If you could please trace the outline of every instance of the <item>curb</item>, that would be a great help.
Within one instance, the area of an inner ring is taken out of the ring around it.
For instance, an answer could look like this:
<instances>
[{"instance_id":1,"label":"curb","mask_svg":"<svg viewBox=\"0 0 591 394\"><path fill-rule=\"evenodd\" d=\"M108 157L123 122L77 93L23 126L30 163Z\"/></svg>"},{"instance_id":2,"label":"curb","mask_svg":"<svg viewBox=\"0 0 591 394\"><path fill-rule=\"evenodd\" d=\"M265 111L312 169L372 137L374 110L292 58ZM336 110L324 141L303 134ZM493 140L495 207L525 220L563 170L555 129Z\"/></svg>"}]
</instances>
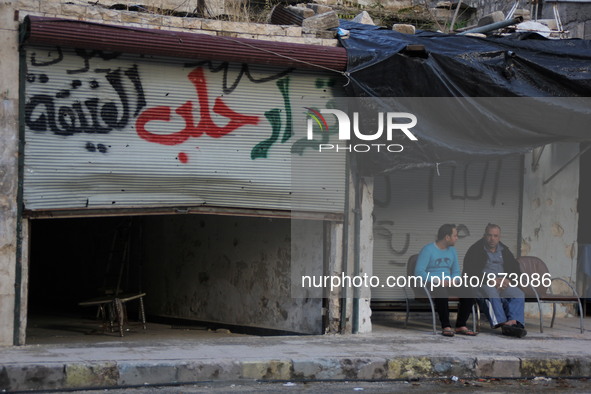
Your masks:
<instances>
[{"instance_id":1,"label":"curb","mask_svg":"<svg viewBox=\"0 0 591 394\"><path fill-rule=\"evenodd\" d=\"M186 360L173 360L165 362L140 362L110 361L96 362L5 364L0 368L0 390L9 392L18 391L121 388L154 385L175 385L214 381L266 381L313 381L324 380L341 381L360 380L364 381L411 380L429 378L442 378L454 376L462 378L492 378L572 377L591 376L591 360L585 357L567 358L530 358L499 356L481 357L401 357L388 359L380 358L336 358L305 360L277 360L205 362Z\"/></svg>"}]
</instances>

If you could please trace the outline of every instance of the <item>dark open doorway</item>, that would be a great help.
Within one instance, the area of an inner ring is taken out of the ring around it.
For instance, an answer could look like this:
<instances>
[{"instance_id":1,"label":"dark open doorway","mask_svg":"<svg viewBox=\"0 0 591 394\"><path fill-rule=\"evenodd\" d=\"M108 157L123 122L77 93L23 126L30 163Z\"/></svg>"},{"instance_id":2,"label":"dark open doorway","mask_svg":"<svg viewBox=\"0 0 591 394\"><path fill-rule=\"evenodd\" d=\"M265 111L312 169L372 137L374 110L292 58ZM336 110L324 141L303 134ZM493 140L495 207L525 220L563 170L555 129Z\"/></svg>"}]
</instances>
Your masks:
<instances>
[{"instance_id":1,"label":"dark open doorway","mask_svg":"<svg viewBox=\"0 0 591 394\"><path fill-rule=\"evenodd\" d=\"M126 259L128 264L121 276L121 286L126 290L141 290L141 248L137 246L141 241L140 226L135 224L131 217L108 217L101 218L33 220L31 227L31 248L29 276L29 311L34 312L79 313L80 309L77 303L87 298L94 297L110 290L121 268L122 259ZM120 233L123 228L130 233L126 234Z\"/></svg>"},{"instance_id":2,"label":"dark open doorway","mask_svg":"<svg viewBox=\"0 0 591 394\"><path fill-rule=\"evenodd\" d=\"M56 323L66 318L73 318L91 323L71 325L70 330L92 332L102 329L106 319L98 315L99 310L98 306L80 306L80 302L118 292L138 292L142 290L141 259L141 222L135 217L104 217L100 218L49 219L31 220L28 301L28 344L32 335L31 328L43 326L48 328L68 330L64 323ZM139 303L129 303L125 308L126 315L130 321L139 315ZM108 313L108 307L102 310Z\"/></svg>"}]
</instances>

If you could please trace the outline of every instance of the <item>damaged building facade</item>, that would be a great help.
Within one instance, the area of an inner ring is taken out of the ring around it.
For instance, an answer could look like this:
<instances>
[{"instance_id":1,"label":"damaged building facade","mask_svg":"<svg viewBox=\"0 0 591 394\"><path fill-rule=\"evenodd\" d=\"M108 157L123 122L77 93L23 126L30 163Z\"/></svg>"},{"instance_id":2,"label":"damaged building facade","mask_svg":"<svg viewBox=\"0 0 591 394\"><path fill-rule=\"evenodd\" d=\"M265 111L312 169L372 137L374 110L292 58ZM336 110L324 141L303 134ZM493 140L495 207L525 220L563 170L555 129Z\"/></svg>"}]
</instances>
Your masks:
<instances>
[{"instance_id":1,"label":"damaged building facade","mask_svg":"<svg viewBox=\"0 0 591 394\"><path fill-rule=\"evenodd\" d=\"M346 185L345 152L319 154L298 124L306 124L307 108L324 108L342 93L342 75L318 67L345 69L346 56L333 56L337 42L303 34L300 27L246 24L147 14L84 5L38 2L3 4L2 16L13 29L4 32L12 58L3 63L4 86L2 161L3 190L2 243L2 344L26 343L27 317L35 314L84 313L84 304L112 286L124 292L143 295L147 315L283 332L317 334L348 329L341 326L340 295L311 294L297 285L297 276L341 272ZM261 38L255 51L250 43L243 38Z\"/></svg>"},{"instance_id":2,"label":"damaged building facade","mask_svg":"<svg viewBox=\"0 0 591 394\"><path fill-rule=\"evenodd\" d=\"M529 153L481 161L428 166L400 171L359 172L345 151L322 153L312 148L305 129L310 108L331 108L337 98L346 95L348 56L337 40L303 32L301 27L240 23L113 9L96 4L25 0L0 4L3 24L2 97L0 160L1 192L0 230L0 344L25 344L28 317L36 313L83 313L79 304L105 290L112 261L125 261L123 274L114 274L116 286L143 294L147 315L267 330L272 333L371 332L371 300L400 299L399 289L306 289L299 286L302 275L403 275L407 257L432 239L441 222L461 224L460 253L478 238L489 220L500 224L510 249L545 259L553 275L584 286L579 263L579 185L581 178L578 143L558 143ZM337 136L314 135L326 143Z\"/></svg>"}]
</instances>

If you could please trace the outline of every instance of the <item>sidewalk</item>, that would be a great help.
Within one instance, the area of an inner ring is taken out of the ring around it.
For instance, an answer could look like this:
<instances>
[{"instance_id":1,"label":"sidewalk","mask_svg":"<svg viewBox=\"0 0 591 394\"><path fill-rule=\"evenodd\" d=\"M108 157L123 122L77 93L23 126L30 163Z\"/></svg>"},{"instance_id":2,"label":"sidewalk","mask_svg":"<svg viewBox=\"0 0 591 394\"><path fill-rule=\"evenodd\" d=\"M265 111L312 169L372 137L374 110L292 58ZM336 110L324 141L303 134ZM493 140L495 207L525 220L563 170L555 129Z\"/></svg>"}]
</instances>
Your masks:
<instances>
[{"instance_id":1,"label":"sidewalk","mask_svg":"<svg viewBox=\"0 0 591 394\"><path fill-rule=\"evenodd\" d=\"M109 335L86 335L79 330L76 337L53 339L71 342L67 344L42 344L0 348L0 391L87 388L129 387L150 384L190 383L200 381L279 380L291 381L312 380L378 380L457 376L462 377L591 377L591 332L579 333L578 318L559 319L551 330L548 318L542 335L536 319L528 320L528 336L521 339L500 336L498 332L485 326L477 337L458 336L447 338L432 333L428 318L405 329L402 321L392 319L392 314L379 313L374 316L374 332L369 334L345 335L260 337L202 330L173 330L170 326L150 325L147 331L134 329L123 338ZM591 323L587 317L585 324L589 330ZM57 332L64 327L53 327Z\"/></svg>"}]
</instances>

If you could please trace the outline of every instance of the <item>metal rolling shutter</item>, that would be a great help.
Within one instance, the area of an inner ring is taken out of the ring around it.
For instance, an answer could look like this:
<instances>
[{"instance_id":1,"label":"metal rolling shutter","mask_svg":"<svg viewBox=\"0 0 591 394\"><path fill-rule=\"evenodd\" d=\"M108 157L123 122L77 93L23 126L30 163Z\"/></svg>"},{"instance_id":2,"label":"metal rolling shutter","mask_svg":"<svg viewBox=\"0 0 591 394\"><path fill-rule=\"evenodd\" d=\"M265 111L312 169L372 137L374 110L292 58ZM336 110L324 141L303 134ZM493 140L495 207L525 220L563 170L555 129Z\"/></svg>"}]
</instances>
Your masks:
<instances>
[{"instance_id":1,"label":"metal rolling shutter","mask_svg":"<svg viewBox=\"0 0 591 394\"><path fill-rule=\"evenodd\" d=\"M380 276L380 283L384 284L388 275L397 276L406 275L406 262L411 255L416 254L428 243L435 241L437 230L442 223L453 223L459 226L459 238L456 247L461 266L467 249L482 236L486 224L490 222L500 225L502 232L502 240L516 255L518 251L518 234L521 198L520 188L522 176L521 157L513 156L502 159L456 166L439 166L439 176L436 169L420 169L394 172L388 175L376 177L374 185L374 256L373 275ZM385 287L372 288L372 300L404 300L403 289Z\"/></svg>"},{"instance_id":2,"label":"metal rolling shutter","mask_svg":"<svg viewBox=\"0 0 591 394\"><path fill-rule=\"evenodd\" d=\"M171 206L191 206L236 207L340 213L343 209L345 169L344 153L321 153L305 146L307 107L324 108L339 93L337 75L277 67L166 58L54 47L26 47L25 157L24 200L26 210L45 210L91 208L133 208Z\"/></svg>"}]
</instances>

